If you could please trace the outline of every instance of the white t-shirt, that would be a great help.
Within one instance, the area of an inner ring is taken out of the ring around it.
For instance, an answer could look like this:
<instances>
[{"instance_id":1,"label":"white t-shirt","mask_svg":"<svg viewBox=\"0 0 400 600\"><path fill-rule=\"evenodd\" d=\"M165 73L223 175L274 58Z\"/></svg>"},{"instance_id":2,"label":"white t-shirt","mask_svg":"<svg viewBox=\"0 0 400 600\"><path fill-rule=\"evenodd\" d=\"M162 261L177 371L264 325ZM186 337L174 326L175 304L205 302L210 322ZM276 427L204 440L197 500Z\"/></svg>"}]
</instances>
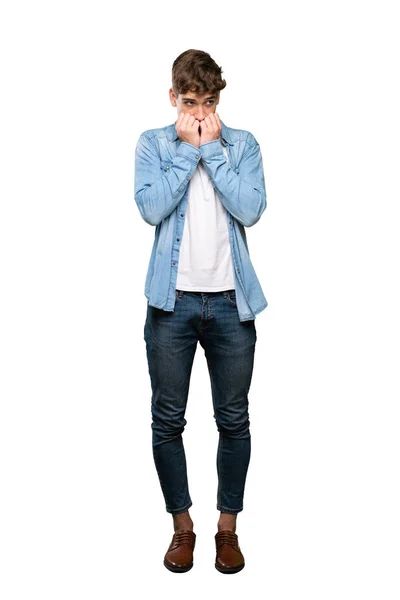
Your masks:
<instances>
[{"instance_id":1,"label":"white t-shirt","mask_svg":"<svg viewBox=\"0 0 400 600\"><path fill-rule=\"evenodd\" d=\"M191 291L220 291L235 288L232 260L227 218L227 212L220 200L207 173L200 160L189 184L188 200L179 257L178 270L176 289ZM222 146L224 154L229 162L227 150Z\"/></svg>"}]
</instances>

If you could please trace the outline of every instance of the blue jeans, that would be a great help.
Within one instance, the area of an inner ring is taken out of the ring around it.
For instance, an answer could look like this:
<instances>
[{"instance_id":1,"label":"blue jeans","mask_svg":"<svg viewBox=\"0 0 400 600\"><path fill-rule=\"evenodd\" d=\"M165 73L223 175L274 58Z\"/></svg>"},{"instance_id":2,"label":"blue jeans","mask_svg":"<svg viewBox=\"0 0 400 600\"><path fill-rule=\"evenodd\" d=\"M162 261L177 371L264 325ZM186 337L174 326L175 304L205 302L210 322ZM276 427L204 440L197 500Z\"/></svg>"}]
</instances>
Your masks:
<instances>
[{"instance_id":1,"label":"blue jeans","mask_svg":"<svg viewBox=\"0 0 400 600\"><path fill-rule=\"evenodd\" d=\"M210 377L215 420L219 433L219 439L216 464L218 477L217 507L219 511L235 514L243 510L243 500L246 477L250 458L251 439L249 427L248 396L252 376L255 346L257 337L254 320L240 322L236 305L235 290L212 292L200 292L176 290L176 299L174 312L163 311L148 304L144 335L152 392L151 410L152 416L152 447L155 464L166 505L166 511L175 515L186 511L193 505L189 492L185 455L182 436L186 422L185 415L192 367L198 340L204 350Z\"/></svg>"}]
</instances>

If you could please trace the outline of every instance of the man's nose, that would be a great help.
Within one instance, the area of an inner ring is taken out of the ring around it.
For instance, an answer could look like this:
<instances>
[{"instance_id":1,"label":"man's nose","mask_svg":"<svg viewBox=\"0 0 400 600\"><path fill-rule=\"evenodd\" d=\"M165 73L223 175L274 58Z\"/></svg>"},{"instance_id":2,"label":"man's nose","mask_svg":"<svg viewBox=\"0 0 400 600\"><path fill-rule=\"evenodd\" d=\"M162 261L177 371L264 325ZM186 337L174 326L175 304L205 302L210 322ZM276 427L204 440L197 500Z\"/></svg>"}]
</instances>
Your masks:
<instances>
[{"instance_id":1,"label":"man's nose","mask_svg":"<svg viewBox=\"0 0 400 600\"><path fill-rule=\"evenodd\" d=\"M204 111L203 109L199 109L197 112L196 117L196 119L200 121L204 119Z\"/></svg>"}]
</instances>

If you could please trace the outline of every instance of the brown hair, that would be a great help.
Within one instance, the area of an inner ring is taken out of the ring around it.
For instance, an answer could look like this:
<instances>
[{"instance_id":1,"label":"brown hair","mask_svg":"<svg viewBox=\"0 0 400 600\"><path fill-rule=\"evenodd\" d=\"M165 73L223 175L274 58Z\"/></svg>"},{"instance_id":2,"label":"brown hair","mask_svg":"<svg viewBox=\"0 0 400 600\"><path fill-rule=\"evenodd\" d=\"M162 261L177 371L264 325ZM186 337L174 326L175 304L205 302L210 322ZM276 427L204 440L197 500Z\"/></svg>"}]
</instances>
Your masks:
<instances>
[{"instance_id":1,"label":"brown hair","mask_svg":"<svg viewBox=\"0 0 400 600\"><path fill-rule=\"evenodd\" d=\"M197 94L203 94L207 92L214 93L218 92L226 87L226 82L222 77L222 68L218 66L209 53L200 50L190 49L180 54L175 60L172 67L172 86L176 95L191 92Z\"/></svg>"}]
</instances>

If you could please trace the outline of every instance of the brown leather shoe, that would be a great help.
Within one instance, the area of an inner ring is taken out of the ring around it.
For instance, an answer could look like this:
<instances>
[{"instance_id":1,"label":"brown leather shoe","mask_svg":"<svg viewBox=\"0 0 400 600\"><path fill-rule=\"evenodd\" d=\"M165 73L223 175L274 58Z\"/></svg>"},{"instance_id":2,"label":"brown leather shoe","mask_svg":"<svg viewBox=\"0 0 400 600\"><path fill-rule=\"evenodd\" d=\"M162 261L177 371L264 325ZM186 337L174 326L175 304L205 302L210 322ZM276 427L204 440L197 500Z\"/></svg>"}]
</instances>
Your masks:
<instances>
[{"instance_id":1,"label":"brown leather shoe","mask_svg":"<svg viewBox=\"0 0 400 600\"><path fill-rule=\"evenodd\" d=\"M244 557L239 547L237 534L229 530L221 530L215 535L216 549L216 558L215 565L216 569L223 573L235 573L241 570L245 565Z\"/></svg>"},{"instance_id":2,"label":"brown leather shoe","mask_svg":"<svg viewBox=\"0 0 400 600\"><path fill-rule=\"evenodd\" d=\"M195 545L196 535L193 531L187 530L175 532L173 535L172 540L166 553L164 559L164 563L165 567L174 572L185 572L191 569L193 565L193 552Z\"/></svg>"}]
</instances>

